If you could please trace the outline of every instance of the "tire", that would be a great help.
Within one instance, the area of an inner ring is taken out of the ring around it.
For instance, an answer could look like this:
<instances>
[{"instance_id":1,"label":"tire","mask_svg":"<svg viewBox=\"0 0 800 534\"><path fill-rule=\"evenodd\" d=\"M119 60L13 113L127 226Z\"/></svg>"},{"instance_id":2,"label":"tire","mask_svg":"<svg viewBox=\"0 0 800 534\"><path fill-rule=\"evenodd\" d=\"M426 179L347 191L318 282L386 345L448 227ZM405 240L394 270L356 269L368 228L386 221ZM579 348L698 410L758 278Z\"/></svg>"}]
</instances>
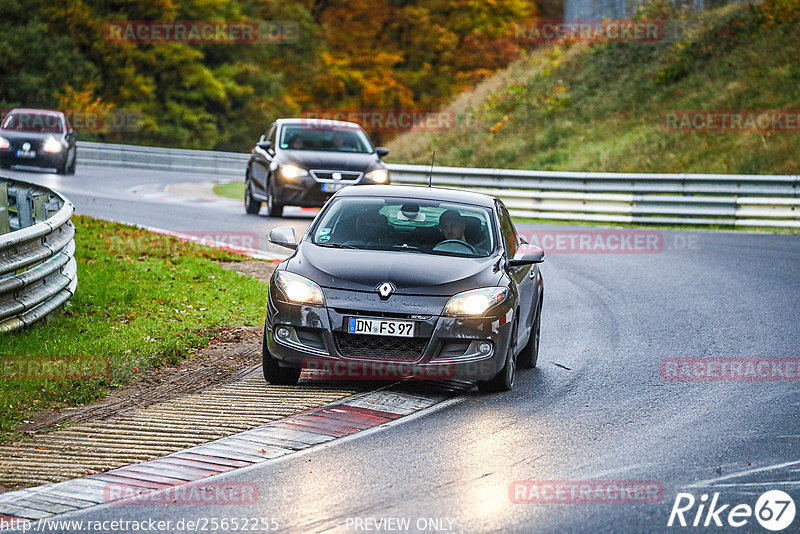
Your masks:
<instances>
[{"instance_id":1,"label":"tire","mask_svg":"<svg viewBox=\"0 0 800 534\"><path fill-rule=\"evenodd\" d=\"M270 179L267 186L267 211L269 216L278 218L282 217L283 213L283 205L279 204L275 199L272 184Z\"/></svg>"},{"instance_id":2,"label":"tire","mask_svg":"<svg viewBox=\"0 0 800 534\"><path fill-rule=\"evenodd\" d=\"M64 162L57 167L56 169L56 173L62 175L68 174L67 173L67 163L68 157L65 157Z\"/></svg>"},{"instance_id":3,"label":"tire","mask_svg":"<svg viewBox=\"0 0 800 534\"><path fill-rule=\"evenodd\" d=\"M516 357L514 353L517 330L517 322L515 321L510 340L506 358L506 362L502 369L491 379L487 381L479 381L477 385L480 393L492 393L497 392L510 391L513 387L516 370Z\"/></svg>"},{"instance_id":4,"label":"tire","mask_svg":"<svg viewBox=\"0 0 800 534\"><path fill-rule=\"evenodd\" d=\"M77 151L74 152L72 163L65 169L65 174L70 175L74 175L76 170L77 156Z\"/></svg>"},{"instance_id":5,"label":"tire","mask_svg":"<svg viewBox=\"0 0 800 534\"><path fill-rule=\"evenodd\" d=\"M540 303L537 309L537 313L536 318L531 328L531 333L528 342L518 355L518 364L519 368L530 369L537 367L540 342L541 314L542 307Z\"/></svg>"},{"instance_id":6,"label":"tire","mask_svg":"<svg viewBox=\"0 0 800 534\"><path fill-rule=\"evenodd\" d=\"M246 214L257 214L260 210L263 203L255 199L252 195L252 186L251 181L247 178L245 186L245 195L244 199Z\"/></svg>"},{"instance_id":7,"label":"tire","mask_svg":"<svg viewBox=\"0 0 800 534\"><path fill-rule=\"evenodd\" d=\"M278 360L271 355L268 351L265 334L262 340L262 365L264 378L269 383L275 385L286 385L291 386L296 385L302 372L302 368L283 367L279 366Z\"/></svg>"}]
</instances>

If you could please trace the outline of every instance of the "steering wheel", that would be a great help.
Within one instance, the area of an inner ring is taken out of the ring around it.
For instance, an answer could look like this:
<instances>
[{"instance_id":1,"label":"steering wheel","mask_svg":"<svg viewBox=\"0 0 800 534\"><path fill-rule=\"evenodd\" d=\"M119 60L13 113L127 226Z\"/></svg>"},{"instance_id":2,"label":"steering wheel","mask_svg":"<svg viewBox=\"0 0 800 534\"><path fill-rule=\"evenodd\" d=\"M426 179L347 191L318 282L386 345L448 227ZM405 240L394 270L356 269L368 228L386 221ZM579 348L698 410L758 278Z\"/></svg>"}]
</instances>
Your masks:
<instances>
[{"instance_id":1,"label":"steering wheel","mask_svg":"<svg viewBox=\"0 0 800 534\"><path fill-rule=\"evenodd\" d=\"M432 250L437 251L460 252L457 250L448 250L449 247L446 246L442 248L443 245L459 245L463 247L468 249L473 255L478 253L474 246L464 241L456 239L447 239L437 244Z\"/></svg>"}]
</instances>

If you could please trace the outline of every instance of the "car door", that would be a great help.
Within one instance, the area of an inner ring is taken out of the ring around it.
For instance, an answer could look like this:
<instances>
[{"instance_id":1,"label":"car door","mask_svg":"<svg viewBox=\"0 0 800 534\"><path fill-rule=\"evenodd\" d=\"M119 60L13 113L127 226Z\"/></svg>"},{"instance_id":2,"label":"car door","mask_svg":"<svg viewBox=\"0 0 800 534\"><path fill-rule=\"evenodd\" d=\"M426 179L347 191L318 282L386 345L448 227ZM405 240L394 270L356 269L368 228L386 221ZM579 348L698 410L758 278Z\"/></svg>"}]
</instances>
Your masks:
<instances>
[{"instance_id":1,"label":"car door","mask_svg":"<svg viewBox=\"0 0 800 534\"><path fill-rule=\"evenodd\" d=\"M267 140L271 142L271 147L268 151L256 145L253 150L251 158L251 167L250 169L254 191L256 196L264 198L266 194L266 186L270 167L274 157L275 151L275 144L277 125L273 122L267 134L262 136L259 141Z\"/></svg>"},{"instance_id":2,"label":"car door","mask_svg":"<svg viewBox=\"0 0 800 534\"><path fill-rule=\"evenodd\" d=\"M524 265L513 267L508 267L509 274L517 288L519 299L519 325L517 337L518 347L522 347L529 337L530 329L534 316L535 291L538 273L538 269L533 265ZM497 207L499 212L501 231L506 252L509 259L514 258L520 246L520 240L510 215L504 205L498 201Z\"/></svg>"}]
</instances>

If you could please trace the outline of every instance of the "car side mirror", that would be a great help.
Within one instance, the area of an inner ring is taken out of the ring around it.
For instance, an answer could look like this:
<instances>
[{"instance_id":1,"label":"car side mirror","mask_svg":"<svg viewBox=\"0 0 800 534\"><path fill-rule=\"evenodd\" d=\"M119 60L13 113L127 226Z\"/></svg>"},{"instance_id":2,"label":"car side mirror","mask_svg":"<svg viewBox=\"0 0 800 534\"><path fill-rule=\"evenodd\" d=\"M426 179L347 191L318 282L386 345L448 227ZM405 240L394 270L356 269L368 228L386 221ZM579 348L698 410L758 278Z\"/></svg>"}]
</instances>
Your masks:
<instances>
[{"instance_id":1,"label":"car side mirror","mask_svg":"<svg viewBox=\"0 0 800 534\"><path fill-rule=\"evenodd\" d=\"M262 149L266 151L270 149L272 145L271 141L266 140L262 140L257 143L257 146Z\"/></svg>"},{"instance_id":2,"label":"car side mirror","mask_svg":"<svg viewBox=\"0 0 800 534\"><path fill-rule=\"evenodd\" d=\"M535 245L523 245L517 253L514 258L509 260L509 266L514 267L518 266L542 263L546 257L543 249Z\"/></svg>"},{"instance_id":3,"label":"car side mirror","mask_svg":"<svg viewBox=\"0 0 800 534\"><path fill-rule=\"evenodd\" d=\"M375 150L379 158L383 158L389 154L389 149L384 147L377 147Z\"/></svg>"},{"instance_id":4,"label":"car side mirror","mask_svg":"<svg viewBox=\"0 0 800 534\"><path fill-rule=\"evenodd\" d=\"M295 232L293 227L276 227L271 230L268 237L270 243L287 248L294 249L298 248L298 243L296 241Z\"/></svg>"}]
</instances>

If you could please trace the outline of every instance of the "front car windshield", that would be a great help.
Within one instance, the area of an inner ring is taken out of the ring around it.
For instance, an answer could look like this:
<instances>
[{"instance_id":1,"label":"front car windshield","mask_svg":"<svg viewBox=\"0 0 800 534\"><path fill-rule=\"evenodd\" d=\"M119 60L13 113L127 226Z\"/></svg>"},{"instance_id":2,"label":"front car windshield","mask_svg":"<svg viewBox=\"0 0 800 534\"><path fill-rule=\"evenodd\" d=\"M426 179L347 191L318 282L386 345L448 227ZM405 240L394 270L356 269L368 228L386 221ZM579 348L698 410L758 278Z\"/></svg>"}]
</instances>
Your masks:
<instances>
[{"instance_id":1,"label":"front car windshield","mask_svg":"<svg viewBox=\"0 0 800 534\"><path fill-rule=\"evenodd\" d=\"M40 133L61 133L64 129L61 115L50 113L39 113L17 112L8 115L4 120L2 126L4 130Z\"/></svg>"},{"instance_id":2,"label":"front car windshield","mask_svg":"<svg viewBox=\"0 0 800 534\"><path fill-rule=\"evenodd\" d=\"M475 257L488 257L495 249L496 237L490 209L478 206L442 201L430 201L407 198L392 198L386 199L355 197L338 198L326 211L314 227L311 238L313 243L321 246L347 248Z\"/></svg>"},{"instance_id":3,"label":"front car windshield","mask_svg":"<svg viewBox=\"0 0 800 534\"><path fill-rule=\"evenodd\" d=\"M306 125L286 125L281 129L280 148L284 149L301 150L328 151L356 153L373 153L373 147L363 130L355 127L343 128L323 127L310 123Z\"/></svg>"}]
</instances>

